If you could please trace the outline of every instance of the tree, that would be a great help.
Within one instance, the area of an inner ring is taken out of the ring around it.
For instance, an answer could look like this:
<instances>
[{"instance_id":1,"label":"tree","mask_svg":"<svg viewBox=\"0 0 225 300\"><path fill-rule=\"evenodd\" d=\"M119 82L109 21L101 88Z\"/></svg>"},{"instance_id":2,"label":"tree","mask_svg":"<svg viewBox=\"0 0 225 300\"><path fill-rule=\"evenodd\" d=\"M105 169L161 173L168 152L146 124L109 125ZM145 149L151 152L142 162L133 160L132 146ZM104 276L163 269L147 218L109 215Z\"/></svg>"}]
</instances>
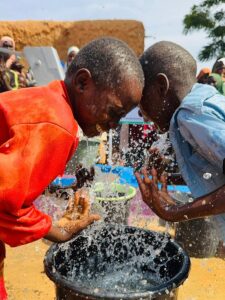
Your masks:
<instances>
[{"instance_id":1,"label":"tree","mask_svg":"<svg viewBox=\"0 0 225 300\"><path fill-rule=\"evenodd\" d=\"M190 13L185 16L183 21L184 29L184 34L187 34L195 30L203 30L207 33L210 43L202 48L198 56L201 61L205 61L209 60L213 58L219 58L225 56L225 13L224 6L225 0L205 0L198 5L194 5L191 9Z\"/></svg>"}]
</instances>

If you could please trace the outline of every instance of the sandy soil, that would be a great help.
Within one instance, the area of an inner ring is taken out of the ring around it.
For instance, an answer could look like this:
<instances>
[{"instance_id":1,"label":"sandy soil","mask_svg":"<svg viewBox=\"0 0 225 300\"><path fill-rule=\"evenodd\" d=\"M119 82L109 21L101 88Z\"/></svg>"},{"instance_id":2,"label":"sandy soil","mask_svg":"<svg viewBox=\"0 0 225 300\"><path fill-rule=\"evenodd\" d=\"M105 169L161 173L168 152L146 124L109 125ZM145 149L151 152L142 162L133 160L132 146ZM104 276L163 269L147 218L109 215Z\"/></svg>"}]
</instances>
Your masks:
<instances>
[{"instance_id":1,"label":"sandy soil","mask_svg":"<svg viewBox=\"0 0 225 300\"><path fill-rule=\"evenodd\" d=\"M7 247L7 256L5 272L6 283L7 289L8 287L9 300L51 300L55 299L55 294L54 285L47 277L44 273L43 266L43 258L49 246L40 239L38 242L15 248L11 248ZM209 259L191 259L192 266L189 277L183 285L179 289L178 300L225 300L225 287L224 283L225 273L225 260L217 258L211 258ZM154 223L152 229L156 230L156 226ZM162 227L157 229L164 229Z\"/></svg>"},{"instance_id":2,"label":"sandy soil","mask_svg":"<svg viewBox=\"0 0 225 300\"><path fill-rule=\"evenodd\" d=\"M46 252L49 246L41 240L30 244L29 244L15 248L11 248L7 247L7 256L5 270L6 287L7 287L9 298L9 300L53 300L55 295L54 285L47 277L44 272L43 263L43 259Z\"/></svg>"}]
</instances>

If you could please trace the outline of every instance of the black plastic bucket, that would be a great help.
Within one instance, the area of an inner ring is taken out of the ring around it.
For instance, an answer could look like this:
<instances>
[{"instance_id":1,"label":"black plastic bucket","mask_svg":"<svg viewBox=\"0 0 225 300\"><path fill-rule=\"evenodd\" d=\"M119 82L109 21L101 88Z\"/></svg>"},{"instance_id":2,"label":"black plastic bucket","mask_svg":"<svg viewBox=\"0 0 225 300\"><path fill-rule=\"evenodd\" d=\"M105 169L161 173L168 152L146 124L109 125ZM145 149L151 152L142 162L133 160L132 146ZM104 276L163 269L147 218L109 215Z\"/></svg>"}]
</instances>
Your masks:
<instances>
[{"instance_id":1,"label":"black plastic bucket","mask_svg":"<svg viewBox=\"0 0 225 300\"><path fill-rule=\"evenodd\" d=\"M90 227L68 242L61 244L53 244L47 252L44 262L46 274L56 285L57 300L92 299L109 299L113 300L120 299L156 299L161 300L170 299L177 299L177 294L178 286L184 282L188 275L190 266L190 260L186 253L181 249L179 245L171 240L169 236L138 228L121 225L109 224L103 227L97 226Z\"/></svg>"}]
</instances>

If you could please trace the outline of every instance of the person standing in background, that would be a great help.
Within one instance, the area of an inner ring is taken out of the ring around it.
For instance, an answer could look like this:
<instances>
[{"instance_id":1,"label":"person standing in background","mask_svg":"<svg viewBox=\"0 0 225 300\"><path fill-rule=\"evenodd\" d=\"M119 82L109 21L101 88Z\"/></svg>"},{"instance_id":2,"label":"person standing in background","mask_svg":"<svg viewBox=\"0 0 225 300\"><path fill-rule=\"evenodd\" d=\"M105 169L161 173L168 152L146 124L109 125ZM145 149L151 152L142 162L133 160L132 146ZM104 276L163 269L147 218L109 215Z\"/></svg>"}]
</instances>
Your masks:
<instances>
[{"instance_id":1,"label":"person standing in background","mask_svg":"<svg viewBox=\"0 0 225 300\"><path fill-rule=\"evenodd\" d=\"M225 57L222 57L224 58L217 59L213 66L212 71L212 73L216 73L220 75L223 81L225 81Z\"/></svg>"},{"instance_id":2,"label":"person standing in background","mask_svg":"<svg viewBox=\"0 0 225 300\"><path fill-rule=\"evenodd\" d=\"M206 68L201 69L198 75L197 76L197 82L199 83L206 84L208 80L209 74L210 76L211 71L208 67L204 67Z\"/></svg>"},{"instance_id":3,"label":"person standing in background","mask_svg":"<svg viewBox=\"0 0 225 300\"><path fill-rule=\"evenodd\" d=\"M64 71L66 72L69 66L78 53L79 52L79 48L76 46L72 46L68 48L67 55L67 59L66 63L64 67Z\"/></svg>"},{"instance_id":4,"label":"person standing in background","mask_svg":"<svg viewBox=\"0 0 225 300\"><path fill-rule=\"evenodd\" d=\"M0 48L4 48L13 51L15 51L15 42L12 37L7 36L3 36L0 40ZM15 54L11 54L11 56L9 53L3 52L0 51L1 62L2 61L4 61L6 69L7 68L11 68L11 65L16 61L16 57Z\"/></svg>"}]
</instances>

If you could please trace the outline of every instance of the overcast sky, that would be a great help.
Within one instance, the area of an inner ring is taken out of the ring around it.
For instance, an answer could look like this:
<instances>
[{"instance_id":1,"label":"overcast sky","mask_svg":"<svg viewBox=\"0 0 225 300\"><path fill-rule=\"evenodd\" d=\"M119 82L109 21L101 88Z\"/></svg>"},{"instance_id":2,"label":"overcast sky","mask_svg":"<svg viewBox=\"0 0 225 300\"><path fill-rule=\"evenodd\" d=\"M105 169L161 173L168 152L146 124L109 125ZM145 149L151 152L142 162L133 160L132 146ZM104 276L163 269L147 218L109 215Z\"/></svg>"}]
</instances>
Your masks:
<instances>
[{"instance_id":1,"label":"overcast sky","mask_svg":"<svg viewBox=\"0 0 225 300\"><path fill-rule=\"evenodd\" d=\"M66 20L70 21L83 20L106 19L135 19L143 22L145 29L145 48L158 41L165 40L176 42L188 50L196 59L201 47L207 43L205 32L195 32L186 36L182 34L183 28L182 21L185 14L189 13L191 6L202 2L202 0L92 0L35 0L16 0L0 0L0 8L2 20ZM214 61L200 63L198 60L198 69L207 66L211 67Z\"/></svg>"}]
</instances>

